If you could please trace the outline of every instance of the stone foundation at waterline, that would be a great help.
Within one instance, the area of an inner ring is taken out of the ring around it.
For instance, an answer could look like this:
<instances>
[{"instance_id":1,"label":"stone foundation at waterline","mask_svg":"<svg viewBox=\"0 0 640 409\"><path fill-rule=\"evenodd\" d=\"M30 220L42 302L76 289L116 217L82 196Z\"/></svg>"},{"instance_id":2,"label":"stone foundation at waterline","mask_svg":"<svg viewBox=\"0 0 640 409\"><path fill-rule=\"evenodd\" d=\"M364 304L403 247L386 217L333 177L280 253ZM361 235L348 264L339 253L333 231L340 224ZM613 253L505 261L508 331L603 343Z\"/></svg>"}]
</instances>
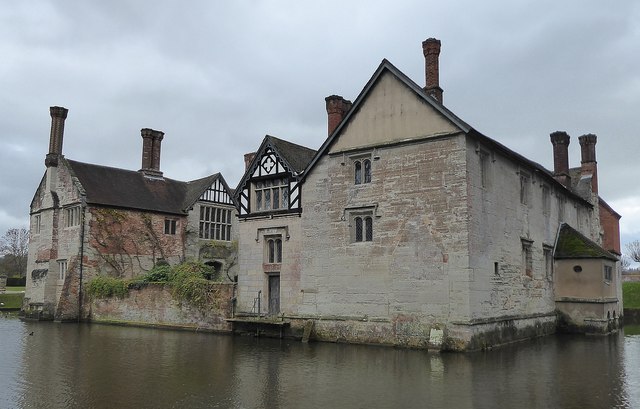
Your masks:
<instances>
[{"instance_id":1,"label":"stone foundation at waterline","mask_svg":"<svg viewBox=\"0 0 640 409\"><path fill-rule=\"evenodd\" d=\"M89 305L88 318L90 322L186 329L216 332L231 332L231 326L225 319L231 317L232 311L233 284L216 284L216 297L207 309L200 309L174 299L171 293L171 289L160 284L150 284L140 289L130 289L128 295L123 298L101 298L90 301Z\"/></svg>"}]
</instances>

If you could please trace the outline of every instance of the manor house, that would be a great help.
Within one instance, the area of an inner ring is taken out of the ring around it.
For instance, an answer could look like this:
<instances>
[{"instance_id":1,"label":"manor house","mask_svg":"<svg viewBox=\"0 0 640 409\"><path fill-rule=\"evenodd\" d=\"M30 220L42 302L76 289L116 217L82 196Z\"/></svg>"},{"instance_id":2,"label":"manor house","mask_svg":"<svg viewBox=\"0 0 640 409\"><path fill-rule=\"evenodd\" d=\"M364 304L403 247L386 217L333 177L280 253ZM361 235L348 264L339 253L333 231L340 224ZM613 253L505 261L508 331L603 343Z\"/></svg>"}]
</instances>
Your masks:
<instances>
[{"instance_id":1,"label":"manor house","mask_svg":"<svg viewBox=\"0 0 640 409\"><path fill-rule=\"evenodd\" d=\"M245 172L236 189L230 190L219 173L188 183L165 178L159 170L161 132L143 129L142 170L134 172L71 161L62 156L62 131L66 109L52 107L52 134L45 175L31 206L32 234L29 258L28 307L59 319L82 315L80 284L96 274L137 275L161 260L170 263L192 258L215 265L228 280L237 281L233 330L260 327L279 331L280 335L326 340L456 350L477 349L555 332L557 328L583 332L608 332L618 327L622 306L620 269L619 216L599 195L595 134L580 135L581 166L569 168L567 132L550 133L555 168L551 171L477 131L445 106L439 80L440 40L428 39L422 45L425 62L425 86L418 85L387 60L383 60L353 102L335 94L326 98L328 135L316 150L267 135L256 151L245 155Z\"/></svg>"}]
</instances>

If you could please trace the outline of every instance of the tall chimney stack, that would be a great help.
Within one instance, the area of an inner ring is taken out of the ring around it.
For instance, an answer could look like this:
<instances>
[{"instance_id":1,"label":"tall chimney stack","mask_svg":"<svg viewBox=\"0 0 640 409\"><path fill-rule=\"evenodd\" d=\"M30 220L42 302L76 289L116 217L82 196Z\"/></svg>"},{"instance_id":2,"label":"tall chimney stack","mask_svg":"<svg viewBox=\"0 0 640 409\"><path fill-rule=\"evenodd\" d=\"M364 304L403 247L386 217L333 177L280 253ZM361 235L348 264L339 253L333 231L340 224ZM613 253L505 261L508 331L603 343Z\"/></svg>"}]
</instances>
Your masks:
<instances>
[{"instance_id":1,"label":"tall chimney stack","mask_svg":"<svg viewBox=\"0 0 640 409\"><path fill-rule=\"evenodd\" d=\"M328 135L331 135L342 121L352 106L352 102L344 99L342 96L332 95L325 98L327 114L328 114Z\"/></svg>"},{"instance_id":2,"label":"tall chimney stack","mask_svg":"<svg viewBox=\"0 0 640 409\"><path fill-rule=\"evenodd\" d=\"M422 42L423 53L425 60L425 70L426 84L424 88L427 94L431 96L439 102L443 104L443 91L439 83L439 56L441 48L441 41L434 38L430 38Z\"/></svg>"},{"instance_id":3,"label":"tall chimney stack","mask_svg":"<svg viewBox=\"0 0 640 409\"><path fill-rule=\"evenodd\" d=\"M255 157L257 152L252 152L244 154L245 169L245 173L248 170L252 162Z\"/></svg>"},{"instance_id":4,"label":"tall chimney stack","mask_svg":"<svg viewBox=\"0 0 640 409\"><path fill-rule=\"evenodd\" d=\"M557 131L550 134L550 139L553 146L554 168L554 178L564 185L568 187L570 186L569 166L568 152L568 148L570 141L570 137L565 131Z\"/></svg>"},{"instance_id":5,"label":"tall chimney stack","mask_svg":"<svg viewBox=\"0 0 640 409\"><path fill-rule=\"evenodd\" d=\"M597 136L593 134L586 134L579 137L579 141L581 148L581 176L591 175L592 181L591 179L592 186L592 191L597 194L598 192L597 167L595 146L597 141Z\"/></svg>"},{"instance_id":6,"label":"tall chimney stack","mask_svg":"<svg viewBox=\"0 0 640 409\"><path fill-rule=\"evenodd\" d=\"M48 167L56 167L58 164L58 159L62 154L62 150L64 131L64 126L68 111L65 107L54 106L50 107L51 123L51 127L49 151L45 159L45 165Z\"/></svg>"},{"instance_id":7,"label":"tall chimney stack","mask_svg":"<svg viewBox=\"0 0 640 409\"><path fill-rule=\"evenodd\" d=\"M141 170L145 175L161 177L162 173L160 169L161 142L164 136L163 132L144 127L141 131L141 135L143 139L142 162L142 168Z\"/></svg>"}]
</instances>

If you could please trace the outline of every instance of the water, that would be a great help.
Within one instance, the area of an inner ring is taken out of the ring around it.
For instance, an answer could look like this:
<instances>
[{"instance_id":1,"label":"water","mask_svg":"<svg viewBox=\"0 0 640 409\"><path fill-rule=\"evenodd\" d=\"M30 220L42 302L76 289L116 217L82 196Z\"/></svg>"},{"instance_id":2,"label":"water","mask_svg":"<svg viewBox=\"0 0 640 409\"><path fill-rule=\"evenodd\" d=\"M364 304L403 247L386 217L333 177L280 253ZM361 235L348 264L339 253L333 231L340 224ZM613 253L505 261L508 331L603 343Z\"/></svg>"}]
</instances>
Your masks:
<instances>
[{"instance_id":1,"label":"water","mask_svg":"<svg viewBox=\"0 0 640 409\"><path fill-rule=\"evenodd\" d=\"M0 408L388 408L640 408L640 327L627 327L624 333L609 337L553 336L485 352L462 354L441 354L381 347L315 343L306 345L295 341L84 324L24 323L14 318L0 318Z\"/></svg>"}]
</instances>

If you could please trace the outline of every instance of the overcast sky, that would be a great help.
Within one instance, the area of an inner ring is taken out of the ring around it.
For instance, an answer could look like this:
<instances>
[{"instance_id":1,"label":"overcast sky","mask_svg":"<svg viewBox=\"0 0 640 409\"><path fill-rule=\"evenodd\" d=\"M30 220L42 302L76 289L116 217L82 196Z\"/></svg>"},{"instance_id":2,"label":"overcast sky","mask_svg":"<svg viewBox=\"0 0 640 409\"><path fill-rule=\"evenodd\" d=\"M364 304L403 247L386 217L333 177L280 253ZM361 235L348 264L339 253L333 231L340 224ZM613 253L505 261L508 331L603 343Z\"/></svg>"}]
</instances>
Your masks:
<instances>
[{"instance_id":1,"label":"overcast sky","mask_svg":"<svg viewBox=\"0 0 640 409\"><path fill-rule=\"evenodd\" d=\"M255 150L267 133L317 150L327 135L324 97L335 93L353 101L384 57L419 84L424 85L424 62L420 43L429 36L441 39L440 80L446 106L477 130L546 167L553 168L550 133L561 129L571 134L570 167L580 166L578 135L596 133L600 195L620 213L623 243L640 238L640 132L640 1L620 0L609 6L600 1L400 1L188 1L21 1L5 2L0 11L0 233L11 227L27 227L30 201L43 174L50 129L49 106L60 105L69 109L62 152L69 159L136 170L141 166L141 128L148 127L164 131L161 167L167 177L186 181L220 171L233 188L244 171L243 154Z\"/></svg>"}]
</instances>

